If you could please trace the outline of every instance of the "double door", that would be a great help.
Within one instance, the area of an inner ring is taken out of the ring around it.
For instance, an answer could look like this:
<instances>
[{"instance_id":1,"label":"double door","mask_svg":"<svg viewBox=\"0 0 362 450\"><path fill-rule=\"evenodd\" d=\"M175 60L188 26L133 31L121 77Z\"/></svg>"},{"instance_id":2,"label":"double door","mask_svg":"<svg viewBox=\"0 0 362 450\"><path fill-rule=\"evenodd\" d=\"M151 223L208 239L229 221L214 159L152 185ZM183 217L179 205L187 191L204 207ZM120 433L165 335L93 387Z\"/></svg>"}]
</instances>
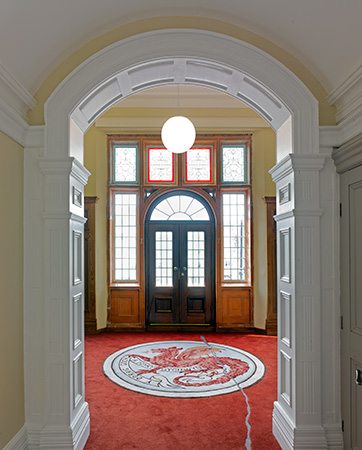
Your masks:
<instances>
[{"instance_id":1,"label":"double door","mask_svg":"<svg viewBox=\"0 0 362 450\"><path fill-rule=\"evenodd\" d=\"M148 247L146 258L147 289L146 296L146 317L147 325L212 325L214 321L215 290L214 285L214 248L213 223L195 223L185 222L169 223L161 222L159 223L149 223L147 231Z\"/></svg>"}]
</instances>

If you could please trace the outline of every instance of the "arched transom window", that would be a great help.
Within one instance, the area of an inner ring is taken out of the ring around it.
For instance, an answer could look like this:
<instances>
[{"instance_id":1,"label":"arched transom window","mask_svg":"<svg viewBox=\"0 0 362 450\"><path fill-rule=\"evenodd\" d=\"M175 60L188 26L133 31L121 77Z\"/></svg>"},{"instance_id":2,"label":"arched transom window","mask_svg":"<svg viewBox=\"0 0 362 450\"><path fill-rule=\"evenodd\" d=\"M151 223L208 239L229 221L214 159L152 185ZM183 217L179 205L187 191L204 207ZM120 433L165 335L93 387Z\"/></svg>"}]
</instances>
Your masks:
<instances>
[{"instance_id":1,"label":"arched transom window","mask_svg":"<svg viewBox=\"0 0 362 450\"><path fill-rule=\"evenodd\" d=\"M161 201L154 209L150 218L151 221L192 221L209 221L210 219L209 215L204 205L198 199L184 195L173 195Z\"/></svg>"}]
</instances>

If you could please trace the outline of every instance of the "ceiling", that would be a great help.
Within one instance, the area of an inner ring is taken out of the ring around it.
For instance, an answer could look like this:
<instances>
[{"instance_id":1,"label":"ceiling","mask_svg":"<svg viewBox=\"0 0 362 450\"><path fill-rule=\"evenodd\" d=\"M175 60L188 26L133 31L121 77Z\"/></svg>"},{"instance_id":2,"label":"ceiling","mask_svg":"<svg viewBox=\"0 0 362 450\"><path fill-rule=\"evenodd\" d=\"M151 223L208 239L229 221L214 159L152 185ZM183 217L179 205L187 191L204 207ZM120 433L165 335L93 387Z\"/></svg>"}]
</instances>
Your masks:
<instances>
[{"instance_id":1,"label":"ceiling","mask_svg":"<svg viewBox=\"0 0 362 450\"><path fill-rule=\"evenodd\" d=\"M362 65L362 25L362 0L223 0L183 0L179 2L173 0L73 0L0 0L0 63L33 95L49 73L64 59L87 42L123 24L141 19L160 16L191 16L211 18L222 20L254 32L272 41L292 54L308 67L324 86L328 93L334 90L358 68Z\"/></svg>"}]
</instances>

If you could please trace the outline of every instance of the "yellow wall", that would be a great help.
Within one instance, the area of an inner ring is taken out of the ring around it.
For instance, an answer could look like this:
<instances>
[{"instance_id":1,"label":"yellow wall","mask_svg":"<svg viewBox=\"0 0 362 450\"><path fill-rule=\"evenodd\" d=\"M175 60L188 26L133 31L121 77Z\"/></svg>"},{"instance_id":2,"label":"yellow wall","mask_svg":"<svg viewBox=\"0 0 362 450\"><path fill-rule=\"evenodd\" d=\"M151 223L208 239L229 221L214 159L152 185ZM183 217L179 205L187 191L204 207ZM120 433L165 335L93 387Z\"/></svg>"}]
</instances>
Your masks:
<instances>
[{"instance_id":1,"label":"yellow wall","mask_svg":"<svg viewBox=\"0 0 362 450\"><path fill-rule=\"evenodd\" d=\"M276 142L274 130L266 127L250 130L240 129L240 132L253 132L252 176L253 182L254 245L254 311L255 327L265 329L266 307L266 208L262 197L275 195L275 186L268 172L275 164L276 158ZM106 251L107 239L106 216L107 190L107 155L106 144L107 134L125 133L124 129L113 129L99 128L94 125L85 134L85 166L91 173L88 184L85 189L85 196L97 196L99 200L96 206L96 284L97 324L98 328L104 328L106 324L107 296L107 258ZM113 117L120 114L121 109L114 108L105 115ZM233 110L233 116L246 115L246 110ZM148 132L160 134L160 130L138 130L134 133ZM203 110L203 117L211 114L215 116L215 110ZM135 116L136 112L133 108L128 114ZM155 108L152 113L157 117L157 112ZM137 114L142 115L141 111L137 108ZM254 116L254 112L250 111L250 115ZM215 132L214 128L208 132ZM126 115L124 109L122 115ZM216 130L220 132L228 130Z\"/></svg>"},{"instance_id":2,"label":"yellow wall","mask_svg":"<svg viewBox=\"0 0 362 450\"><path fill-rule=\"evenodd\" d=\"M253 133L252 169L253 201L253 206L254 244L253 248L254 260L254 315L255 327L265 329L265 324L267 309L267 297L266 238L266 206L263 199L264 196L276 196L276 191L275 184L268 172L275 164L276 160L275 145L276 141L275 132L270 128L264 128Z\"/></svg>"},{"instance_id":3,"label":"yellow wall","mask_svg":"<svg viewBox=\"0 0 362 450\"><path fill-rule=\"evenodd\" d=\"M24 424L24 404L23 347L23 175L24 149L0 131L0 186L2 209L0 216L0 302L1 306L0 323L1 360L0 365L0 448L4 447L21 428Z\"/></svg>"},{"instance_id":4,"label":"yellow wall","mask_svg":"<svg viewBox=\"0 0 362 450\"><path fill-rule=\"evenodd\" d=\"M99 198L96 207L96 280L96 306L97 328L101 329L106 327L107 313L107 225L106 216L107 194L107 136L105 132L97 128L93 125L85 135L84 146L84 165L91 173L88 183L85 188L85 196L95 196Z\"/></svg>"},{"instance_id":5,"label":"yellow wall","mask_svg":"<svg viewBox=\"0 0 362 450\"><path fill-rule=\"evenodd\" d=\"M327 92L315 76L300 62L292 55L277 45L261 36L243 28L210 18L194 17L160 17L146 19L123 25L88 42L63 61L59 61L59 65L48 75L34 96L38 103L36 107L28 116L30 125L44 125L44 104L47 99L63 79L88 58L106 47L125 38L146 32L165 29L197 29L220 33L248 43L266 52L281 62L305 84L319 102L319 117L320 125L335 125L335 108L329 105L326 100Z\"/></svg>"}]
</instances>

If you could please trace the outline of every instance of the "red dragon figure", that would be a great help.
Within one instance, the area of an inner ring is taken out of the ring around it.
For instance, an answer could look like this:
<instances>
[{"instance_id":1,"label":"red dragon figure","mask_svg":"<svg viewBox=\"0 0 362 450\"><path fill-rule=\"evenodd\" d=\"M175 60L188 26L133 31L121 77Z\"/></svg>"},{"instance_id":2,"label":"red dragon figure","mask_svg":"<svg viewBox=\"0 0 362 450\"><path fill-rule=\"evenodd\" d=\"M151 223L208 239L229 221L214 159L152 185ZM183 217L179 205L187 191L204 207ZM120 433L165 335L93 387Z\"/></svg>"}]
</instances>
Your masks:
<instances>
[{"instance_id":1,"label":"red dragon figure","mask_svg":"<svg viewBox=\"0 0 362 450\"><path fill-rule=\"evenodd\" d=\"M136 373L140 375L153 373L155 374L166 368L184 368L181 376L174 378L173 383L184 386L206 386L216 384L222 384L229 381L231 377L235 378L246 373L249 369L249 365L244 361L228 357L219 357L218 359L228 371L227 374L223 374L215 379L209 379L222 373L222 368L217 362L210 349L206 346L199 346L183 350L174 346L175 347L152 349L152 353L159 353L151 358L139 355L128 355L131 357L137 357L154 365L155 367L149 370L141 370ZM200 379L208 378L210 381L192 383L191 379L196 376ZM213 348L214 352L222 351L220 348ZM180 379L189 379L189 382L185 382ZM188 377L189 373L193 375Z\"/></svg>"}]
</instances>

